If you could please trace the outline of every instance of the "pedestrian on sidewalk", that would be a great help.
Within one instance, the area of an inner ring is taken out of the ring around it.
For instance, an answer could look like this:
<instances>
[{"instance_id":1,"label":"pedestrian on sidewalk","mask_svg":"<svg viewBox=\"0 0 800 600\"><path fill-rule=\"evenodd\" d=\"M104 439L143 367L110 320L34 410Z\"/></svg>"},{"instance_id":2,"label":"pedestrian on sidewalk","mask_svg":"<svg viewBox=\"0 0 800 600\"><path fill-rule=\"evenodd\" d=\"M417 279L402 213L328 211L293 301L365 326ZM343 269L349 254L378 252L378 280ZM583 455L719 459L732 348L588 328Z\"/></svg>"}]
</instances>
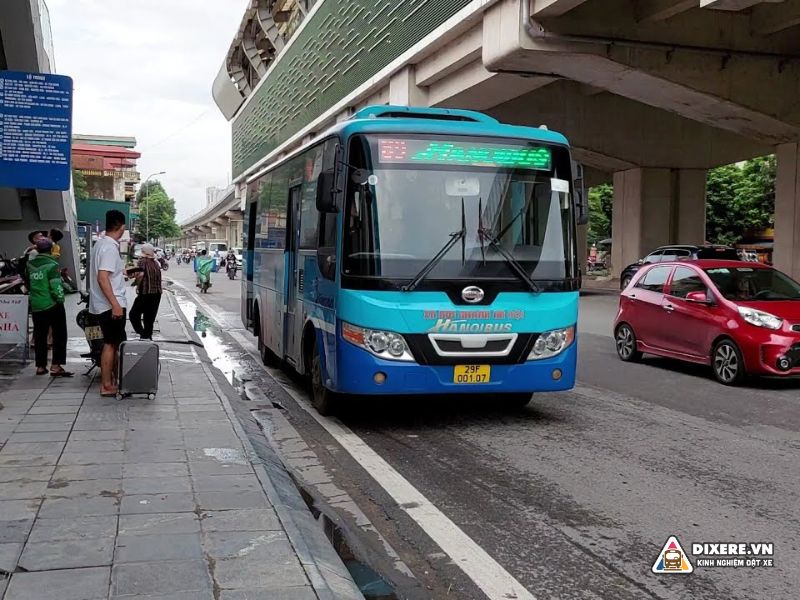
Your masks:
<instances>
[{"instance_id":1,"label":"pedestrian on sidewalk","mask_svg":"<svg viewBox=\"0 0 800 600\"><path fill-rule=\"evenodd\" d=\"M89 312L97 316L102 331L104 343L101 358L101 396L115 396L117 392L116 369L120 344L126 340L126 290L124 265L120 252L119 241L125 232L125 215L117 210L111 210L106 213L106 230L104 236L99 237L92 250L89 281L90 293Z\"/></svg>"},{"instance_id":2,"label":"pedestrian on sidewalk","mask_svg":"<svg viewBox=\"0 0 800 600\"><path fill-rule=\"evenodd\" d=\"M162 294L162 275L163 263L156 258L155 248L148 243L141 246L141 257L138 262L136 275L137 285L137 296L130 311L130 321L134 329L141 339L146 340L152 339L154 323L158 312Z\"/></svg>"},{"instance_id":3,"label":"pedestrian on sidewalk","mask_svg":"<svg viewBox=\"0 0 800 600\"><path fill-rule=\"evenodd\" d=\"M32 312L35 353L36 375L47 375L48 343L48 336L52 329L52 361L50 371L51 377L71 377L73 374L65 370L67 347L67 330L66 313L64 307L64 292L58 262L51 254L53 246L51 239L43 237L35 242L36 256L28 261L26 267L30 288L30 303Z\"/></svg>"}]
</instances>

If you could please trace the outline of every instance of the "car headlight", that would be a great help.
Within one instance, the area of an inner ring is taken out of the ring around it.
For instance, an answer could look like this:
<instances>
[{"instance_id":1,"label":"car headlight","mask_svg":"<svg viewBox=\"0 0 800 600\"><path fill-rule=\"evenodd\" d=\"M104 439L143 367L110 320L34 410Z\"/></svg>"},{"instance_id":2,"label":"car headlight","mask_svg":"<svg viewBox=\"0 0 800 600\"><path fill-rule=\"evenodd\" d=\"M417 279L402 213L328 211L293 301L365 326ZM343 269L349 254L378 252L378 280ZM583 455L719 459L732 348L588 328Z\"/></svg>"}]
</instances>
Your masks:
<instances>
[{"instance_id":1,"label":"car headlight","mask_svg":"<svg viewBox=\"0 0 800 600\"><path fill-rule=\"evenodd\" d=\"M341 327L342 337L347 341L366 350L376 356L387 360L404 361L413 361L414 359L403 336L389 331L368 329L342 322Z\"/></svg>"},{"instance_id":2,"label":"car headlight","mask_svg":"<svg viewBox=\"0 0 800 600\"><path fill-rule=\"evenodd\" d=\"M738 306L738 311L741 316L746 322L756 326L776 330L782 326L783 320L769 313L751 308L742 306Z\"/></svg>"},{"instance_id":3,"label":"car headlight","mask_svg":"<svg viewBox=\"0 0 800 600\"><path fill-rule=\"evenodd\" d=\"M539 335L528 357L528 360L539 360L549 358L558 355L571 345L574 340L575 334L575 326L553 330L545 332Z\"/></svg>"}]
</instances>

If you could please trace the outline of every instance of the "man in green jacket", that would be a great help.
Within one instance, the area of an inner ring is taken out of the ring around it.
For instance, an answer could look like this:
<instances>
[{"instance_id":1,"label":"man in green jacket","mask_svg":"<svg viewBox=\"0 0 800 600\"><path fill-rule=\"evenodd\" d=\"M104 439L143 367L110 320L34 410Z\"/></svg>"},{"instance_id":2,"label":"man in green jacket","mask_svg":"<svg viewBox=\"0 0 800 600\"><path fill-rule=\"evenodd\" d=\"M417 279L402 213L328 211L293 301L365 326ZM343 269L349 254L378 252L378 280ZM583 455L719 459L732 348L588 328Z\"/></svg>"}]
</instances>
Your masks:
<instances>
[{"instance_id":1,"label":"man in green jacket","mask_svg":"<svg viewBox=\"0 0 800 600\"><path fill-rule=\"evenodd\" d=\"M73 375L62 367L66 362L67 336L67 326L64 305L64 294L58 261L51 254L53 243L49 238L41 238L36 243L37 256L29 260L26 266L29 284L31 309L32 313L36 371L37 375L47 375L48 341L48 333L52 328L52 361L50 372L51 377L69 377Z\"/></svg>"}]
</instances>

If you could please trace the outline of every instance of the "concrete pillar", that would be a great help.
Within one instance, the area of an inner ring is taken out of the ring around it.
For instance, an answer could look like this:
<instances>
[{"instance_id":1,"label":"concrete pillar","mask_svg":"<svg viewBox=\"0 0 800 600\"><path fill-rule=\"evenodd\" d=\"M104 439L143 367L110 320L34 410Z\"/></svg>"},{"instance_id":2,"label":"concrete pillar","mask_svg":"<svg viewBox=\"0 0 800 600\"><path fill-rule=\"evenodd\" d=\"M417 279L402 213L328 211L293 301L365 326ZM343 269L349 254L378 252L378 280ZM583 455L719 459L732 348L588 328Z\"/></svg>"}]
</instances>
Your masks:
<instances>
[{"instance_id":1,"label":"concrete pillar","mask_svg":"<svg viewBox=\"0 0 800 600\"><path fill-rule=\"evenodd\" d=\"M390 81L389 92L389 100L391 105L416 106L428 106L428 96L426 88L417 87L414 67L408 66L393 75Z\"/></svg>"},{"instance_id":2,"label":"concrete pillar","mask_svg":"<svg viewBox=\"0 0 800 600\"><path fill-rule=\"evenodd\" d=\"M675 226L675 234L671 243L694 244L699 245L705 243L706 239L705 227L707 175L707 171L700 169L682 169L677 171L678 181L677 214L673 215L673 222Z\"/></svg>"},{"instance_id":3,"label":"concrete pillar","mask_svg":"<svg viewBox=\"0 0 800 600\"><path fill-rule=\"evenodd\" d=\"M612 217L612 274L617 278L622 269L659 246L669 244L702 244L705 239L705 202L706 174L704 170L646 168L622 171L614 174L614 203Z\"/></svg>"},{"instance_id":4,"label":"concrete pillar","mask_svg":"<svg viewBox=\"0 0 800 600\"><path fill-rule=\"evenodd\" d=\"M800 143L790 143L776 146L777 168L775 210L775 235L773 261L775 267L791 276L796 280L800 280Z\"/></svg>"}]
</instances>

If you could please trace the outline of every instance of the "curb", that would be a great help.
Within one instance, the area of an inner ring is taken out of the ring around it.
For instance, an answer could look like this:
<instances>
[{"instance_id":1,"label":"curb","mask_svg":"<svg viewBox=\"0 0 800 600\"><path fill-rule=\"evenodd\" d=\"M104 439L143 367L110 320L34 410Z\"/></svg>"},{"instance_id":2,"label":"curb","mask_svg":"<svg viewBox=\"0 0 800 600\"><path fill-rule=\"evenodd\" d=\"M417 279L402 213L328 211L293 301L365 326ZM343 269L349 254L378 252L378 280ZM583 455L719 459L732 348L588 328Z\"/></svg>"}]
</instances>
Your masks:
<instances>
[{"instance_id":1,"label":"curb","mask_svg":"<svg viewBox=\"0 0 800 600\"><path fill-rule=\"evenodd\" d=\"M352 577L320 528L285 469L281 461L269 446L261 444L260 453L254 446L229 400L229 392L222 388L214 372L209 368L207 360L198 360L215 393L219 398L237 436L242 443L264 492L272 504L292 546L319 600L364 600ZM197 337L187 324L174 295L170 293L169 302L188 339L193 339ZM276 480L280 482L281 493L275 484ZM259 435L264 435L255 423ZM192 348L193 353L197 356L197 348Z\"/></svg>"}]
</instances>

